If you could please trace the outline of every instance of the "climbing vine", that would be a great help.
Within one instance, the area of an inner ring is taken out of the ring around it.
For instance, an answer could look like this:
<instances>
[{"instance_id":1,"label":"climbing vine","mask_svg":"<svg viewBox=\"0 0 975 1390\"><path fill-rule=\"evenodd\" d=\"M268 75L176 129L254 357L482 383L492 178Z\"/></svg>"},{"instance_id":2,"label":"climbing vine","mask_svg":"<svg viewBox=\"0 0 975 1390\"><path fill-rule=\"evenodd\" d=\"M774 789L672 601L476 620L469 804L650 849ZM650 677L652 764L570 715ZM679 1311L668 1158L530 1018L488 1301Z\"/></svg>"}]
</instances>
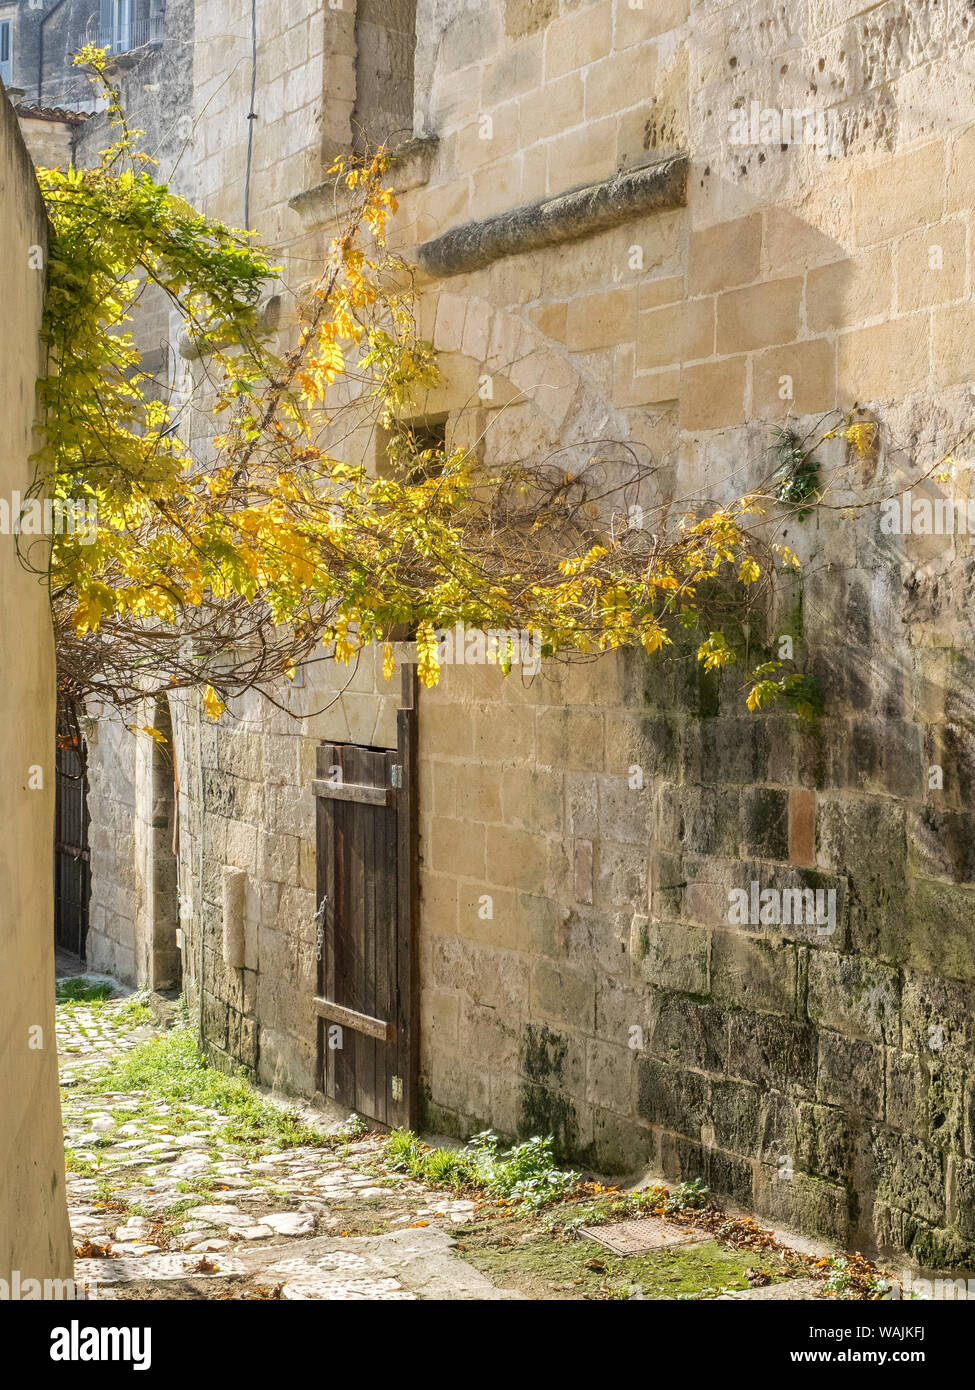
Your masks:
<instances>
[{"instance_id":1,"label":"climbing vine","mask_svg":"<svg viewBox=\"0 0 975 1390\"><path fill-rule=\"evenodd\" d=\"M202 687L205 709L216 719L230 698L254 687L268 694L303 663L329 658L351 662L368 643L382 643L385 676L393 675L393 640L408 635L417 643L420 679L429 685L438 677L437 630L455 626L537 632L543 655L592 654L635 644L657 654L688 633L706 671L734 665L742 617L770 612L776 570L799 568L795 553L776 540L776 512L807 513L816 495L811 454L788 486L781 479L722 506L696 499L646 505L656 482L652 465L629 446L600 441L512 464L485 463L477 450L429 448L407 425L424 393L440 379L433 348L416 333L410 272L388 249L385 230L397 204L387 185L388 153L337 162L332 171L340 223L319 276L276 341L262 325L261 298L284 286L255 237L197 213L156 179L105 72L105 54L89 47L80 56L107 99L117 138L94 169L38 171L51 225L45 333L51 372L39 385L45 442L38 456L38 489L95 504L97 533L55 535L49 571L63 700L78 703L93 697L123 710L158 691ZM178 321L185 354L198 365L192 393L150 375L132 329L142 303L160 297ZM752 709L781 697L805 715L816 709L804 676L765 662L749 681ZM389 435L389 466L379 478L369 473L355 444L379 426Z\"/></svg>"}]
</instances>

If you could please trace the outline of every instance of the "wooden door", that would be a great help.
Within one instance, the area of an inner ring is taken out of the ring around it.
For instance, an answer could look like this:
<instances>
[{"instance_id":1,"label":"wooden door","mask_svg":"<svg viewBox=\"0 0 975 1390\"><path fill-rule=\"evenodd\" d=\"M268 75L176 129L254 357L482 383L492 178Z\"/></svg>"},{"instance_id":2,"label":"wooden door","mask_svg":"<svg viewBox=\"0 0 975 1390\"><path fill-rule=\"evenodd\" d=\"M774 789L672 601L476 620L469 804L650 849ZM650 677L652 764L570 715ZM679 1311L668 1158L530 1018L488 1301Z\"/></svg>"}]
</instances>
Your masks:
<instances>
[{"instance_id":1,"label":"wooden door","mask_svg":"<svg viewBox=\"0 0 975 1390\"><path fill-rule=\"evenodd\" d=\"M413 781L410 764L412 740L402 740L399 750L384 750L344 744L323 744L318 750L318 776L313 787L317 798L318 982L315 1009L318 1019L319 1085L324 1094L347 1108L384 1125L413 1127L416 1119L416 1045L413 974ZM412 709L400 711L401 733L411 725Z\"/></svg>"}]
</instances>

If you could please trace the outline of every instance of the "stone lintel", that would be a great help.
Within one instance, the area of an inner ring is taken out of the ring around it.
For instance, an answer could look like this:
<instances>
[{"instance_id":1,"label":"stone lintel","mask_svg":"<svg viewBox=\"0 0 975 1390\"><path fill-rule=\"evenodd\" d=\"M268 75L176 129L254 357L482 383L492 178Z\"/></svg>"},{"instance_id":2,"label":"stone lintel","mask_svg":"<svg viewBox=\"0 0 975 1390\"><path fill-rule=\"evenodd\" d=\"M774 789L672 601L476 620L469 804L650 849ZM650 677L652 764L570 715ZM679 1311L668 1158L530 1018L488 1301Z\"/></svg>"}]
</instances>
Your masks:
<instances>
[{"instance_id":1,"label":"stone lintel","mask_svg":"<svg viewBox=\"0 0 975 1390\"><path fill-rule=\"evenodd\" d=\"M466 223L418 246L416 254L422 268L433 276L447 277L479 269L499 259L584 237L648 213L685 205L688 162L686 155L675 155L637 168L620 171L602 182L529 204L490 218Z\"/></svg>"}]
</instances>

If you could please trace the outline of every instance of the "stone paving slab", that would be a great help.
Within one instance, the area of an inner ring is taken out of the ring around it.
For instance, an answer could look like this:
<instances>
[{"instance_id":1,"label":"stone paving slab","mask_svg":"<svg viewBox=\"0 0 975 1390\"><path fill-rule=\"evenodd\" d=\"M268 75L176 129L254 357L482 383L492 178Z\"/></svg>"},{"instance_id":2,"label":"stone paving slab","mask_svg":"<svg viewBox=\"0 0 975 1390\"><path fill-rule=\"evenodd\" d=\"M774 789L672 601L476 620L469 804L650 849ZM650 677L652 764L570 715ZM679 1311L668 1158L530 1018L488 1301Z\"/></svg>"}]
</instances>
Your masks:
<instances>
[{"instance_id":1,"label":"stone paving slab","mask_svg":"<svg viewBox=\"0 0 975 1390\"><path fill-rule=\"evenodd\" d=\"M199 1261L182 1255L152 1254L137 1258L78 1259L75 1264L75 1279L82 1284L110 1286L127 1283L146 1285L250 1276L256 1284L277 1290L281 1299L294 1301L358 1299L387 1300L520 1300L521 1293L496 1288L488 1279L453 1253L454 1242L448 1233L429 1227L374 1238L338 1239L311 1239L283 1246L267 1246L226 1256L221 1253L206 1260L214 1268L201 1270Z\"/></svg>"},{"instance_id":2,"label":"stone paving slab","mask_svg":"<svg viewBox=\"0 0 975 1390\"><path fill-rule=\"evenodd\" d=\"M181 1254L158 1253L135 1257L75 1259L75 1280L79 1283L105 1285L129 1282L149 1282L179 1280L189 1278L225 1276L246 1272L238 1259L223 1257L212 1262L218 1267L213 1271L199 1270L200 1258Z\"/></svg>"}]
</instances>

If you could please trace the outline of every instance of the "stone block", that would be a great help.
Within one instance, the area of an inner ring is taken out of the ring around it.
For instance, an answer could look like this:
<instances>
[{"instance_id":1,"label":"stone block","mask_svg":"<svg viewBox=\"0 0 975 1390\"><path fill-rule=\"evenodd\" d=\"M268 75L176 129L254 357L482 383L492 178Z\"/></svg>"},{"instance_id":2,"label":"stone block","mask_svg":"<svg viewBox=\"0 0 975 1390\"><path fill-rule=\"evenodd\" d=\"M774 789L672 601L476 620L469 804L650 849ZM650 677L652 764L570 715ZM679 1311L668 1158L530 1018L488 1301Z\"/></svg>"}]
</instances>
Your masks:
<instances>
[{"instance_id":1,"label":"stone block","mask_svg":"<svg viewBox=\"0 0 975 1390\"><path fill-rule=\"evenodd\" d=\"M701 364L688 367L683 372L680 397L682 427L689 431L703 431L743 424L745 418L744 399L747 376L746 357L739 356L726 358L718 362Z\"/></svg>"},{"instance_id":2,"label":"stone block","mask_svg":"<svg viewBox=\"0 0 975 1390\"><path fill-rule=\"evenodd\" d=\"M613 5L607 0L597 0L592 5L553 21L545 30L545 81L550 81L574 70L585 69L607 55L612 45Z\"/></svg>"},{"instance_id":3,"label":"stone block","mask_svg":"<svg viewBox=\"0 0 975 1390\"><path fill-rule=\"evenodd\" d=\"M652 1006L648 1049L653 1056L676 1065L714 1073L724 1073L728 1055L728 1016L725 1010L713 1005L697 1003L682 996L665 992L658 995Z\"/></svg>"},{"instance_id":4,"label":"stone block","mask_svg":"<svg viewBox=\"0 0 975 1390\"><path fill-rule=\"evenodd\" d=\"M920 148L885 160L873 168L862 171L855 180L855 228L858 244L864 246L911 232L929 217L931 209L941 210L944 196L945 154L943 142L935 141Z\"/></svg>"},{"instance_id":5,"label":"stone block","mask_svg":"<svg viewBox=\"0 0 975 1390\"><path fill-rule=\"evenodd\" d=\"M898 1044L900 1031L900 978L896 971L854 955L841 955L829 949L811 955L808 965L807 1010L810 1018L821 1025L853 1037L879 1043Z\"/></svg>"},{"instance_id":6,"label":"stone block","mask_svg":"<svg viewBox=\"0 0 975 1390\"><path fill-rule=\"evenodd\" d=\"M637 918L637 959L642 976L649 983L661 989L701 995L708 992L708 934L706 930L686 924L651 921L646 918Z\"/></svg>"},{"instance_id":7,"label":"stone block","mask_svg":"<svg viewBox=\"0 0 975 1390\"><path fill-rule=\"evenodd\" d=\"M715 1002L724 1004L730 1008L745 1008L767 1013L794 1014L796 1009L797 975L796 946L728 931L714 931L712 938L711 967L711 994Z\"/></svg>"},{"instance_id":8,"label":"stone block","mask_svg":"<svg viewBox=\"0 0 975 1390\"><path fill-rule=\"evenodd\" d=\"M705 294L747 284L758 278L761 264L762 234L762 217L756 214L691 232L689 252L688 292L692 295Z\"/></svg>"},{"instance_id":9,"label":"stone block","mask_svg":"<svg viewBox=\"0 0 975 1390\"><path fill-rule=\"evenodd\" d=\"M717 350L719 354L731 354L765 348L792 341L798 334L803 282L798 276L786 279L769 281L742 289L728 291L719 296L717 303Z\"/></svg>"},{"instance_id":10,"label":"stone block","mask_svg":"<svg viewBox=\"0 0 975 1390\"><path fill-rule=\"evenodd\" d=\"M811 1092L816 1075L816 1033L808 1024L779 1017L742 1011L731 1014L728 1065L729 1074L734 1077L798 1094Z\"/></svg>"},{"instance_id":11,"label":"stone block","mask_svg":"<svg viewBox=\"0 0 975 1390\"><path fill-rule=\"evenodd\" d=\"M760 787L747 787L742 793L742 833L745 852L750 857L783 861L789 861L789 794L783 791Z\"/></svg>"},{"instance_id":12,"label":"stone block","mask_svg":"<svg viewBox=\"0 0 975 1390\"><path fill-rule=\"evenodd\" d=\"M659 1125L700 1142L702 1130L708 1120L710 1088L710 1079L699 1074L662 1063L652 1058L642 1058L638 1069L639 1085L637 1111L639 1117L651 1124Z\"/></svg>"},{"instance_id":13,"label":"stone block","mask_svg":"<svg viewBox=\"0 0 975 1390\"><path fill-rule=\"evenodd\" d=\"M943 1158L912 1138L875 1126L866 1137L863 1148L863 1160L869 1164L869 1179L877 1200L908 1212L929 1222L942 1223L945 1216L945 1172Z\"/></svg>"},{"instance_id":14,"label":"stone block","mask_svg":"<svg viewBox=\"0 0 975 1390\"><path fill-rule=\"evenodd\" d=\"M818 1099L829 1105L836 1105L852 1113L878 1120L882 1118L884 1102L884 1055L880 1048L868 1042L849 1038L824 1030L819 1036Z\"/></svg>"},{"instance_id":15,"label":"stone block","mask_svg":"<svg viewBox=\"0 0 975 1390\"><path fill-rule=\"evenodd\" d=\"M561 1022L576 1028L591 1032L594 1022L595 985L592 973L573 970L548 960L540 960L535 963L532 974L531 997L532 1014Z\"/></svg>"},{"instance_id":16,"label":"stone block","mask_svg":"<svg viewBox=\"0 0 975 1390\"><path fill-rule=\"evenodd\" d=\"M709 1116L713 1131L713 1141L719 1148L749 1157L757 1156L761 1100L759 1088L733 1081L716 1080L710 1083L710 1105Z\"/></svg>"},{"instance_id":17,"label":"stone block","mask_svg":"<svg viewBox=\"0 0 975 1390\"><path fill-rule=\"evenodd\" d=\"M826 413L836 405L836 347L825 338L817 338L767 350L756 355L753 362L752 395L752 410L756 416L766 419Z\"/></svg>"}]
</instances>

